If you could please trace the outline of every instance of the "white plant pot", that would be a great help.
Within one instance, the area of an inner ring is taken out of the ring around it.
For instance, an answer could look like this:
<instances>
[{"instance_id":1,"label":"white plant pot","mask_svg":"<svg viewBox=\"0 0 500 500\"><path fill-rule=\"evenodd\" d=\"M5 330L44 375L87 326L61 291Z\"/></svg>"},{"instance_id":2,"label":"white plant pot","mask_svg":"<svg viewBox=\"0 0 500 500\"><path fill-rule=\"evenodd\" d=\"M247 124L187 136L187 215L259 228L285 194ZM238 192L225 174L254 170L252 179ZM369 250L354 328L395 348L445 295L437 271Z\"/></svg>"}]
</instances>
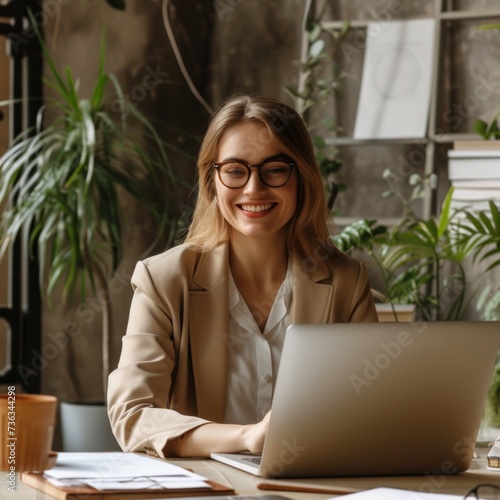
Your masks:
<instances>
[{"instance_id":1,"label":"white plant pot","mask_svg":"<svg viewBox=\"0 0 500 500\"><path fill-rule=\"evenodd\" d=\"M61 402L60 409L63 451L74 452L120 451L120 448L112 432L107 413L105 404L69 403Z\"/></svg>"},{"instance_id":2,"label":"white plant pot","mask_svg":"<svg viewBox=\"0 0 500 500\"><path fill-rule=\"evenodd\" d=\"M375 303L378 318L379 322L391 322L395 321L406 322L410 322L415 320L416 309L416 305L404 305L396 304L392 305L387 303ZM397 319L395 316L396 313Z\"/></svg>"}]
</instances>

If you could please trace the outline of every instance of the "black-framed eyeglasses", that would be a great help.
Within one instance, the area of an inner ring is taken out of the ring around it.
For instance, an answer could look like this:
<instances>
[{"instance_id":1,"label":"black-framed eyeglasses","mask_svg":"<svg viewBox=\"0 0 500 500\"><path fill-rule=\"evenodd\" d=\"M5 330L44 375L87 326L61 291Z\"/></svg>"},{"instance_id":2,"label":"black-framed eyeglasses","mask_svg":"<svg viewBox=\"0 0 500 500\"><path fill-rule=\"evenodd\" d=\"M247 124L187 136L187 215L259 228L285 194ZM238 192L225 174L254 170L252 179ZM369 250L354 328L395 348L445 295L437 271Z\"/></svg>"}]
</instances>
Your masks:
<instances>
[{"instance_id":1,"label":"black-framed eyeglasses","mask_svg":"<svg viewBox=\"0 0 500 500\"><path fill-rule=\"evenodd\" d=\"M223 185L231 189L235 189L240 188L246 185L250 178L251 172L251 168L257 168L258 174L261 181L265 186L276 188L284 186L290 180L293 170L297 164L288 158L275 158L267 160L260 164L250 165L241 161L228 160L212 165L218 172L219 179Z\"/></svg>"},{"instance_id":2,"label":"black-framed eyeglasses","mask_svg":"<svg viewBox=\"0 0 500 500\"><path fill-rule=\"evenodd\" d=\"M470 500L474 499L479 500L500 500L500 486L489 484L479 484L473 488L464 496L464 500Z\"/></svg>"}]
</instances>

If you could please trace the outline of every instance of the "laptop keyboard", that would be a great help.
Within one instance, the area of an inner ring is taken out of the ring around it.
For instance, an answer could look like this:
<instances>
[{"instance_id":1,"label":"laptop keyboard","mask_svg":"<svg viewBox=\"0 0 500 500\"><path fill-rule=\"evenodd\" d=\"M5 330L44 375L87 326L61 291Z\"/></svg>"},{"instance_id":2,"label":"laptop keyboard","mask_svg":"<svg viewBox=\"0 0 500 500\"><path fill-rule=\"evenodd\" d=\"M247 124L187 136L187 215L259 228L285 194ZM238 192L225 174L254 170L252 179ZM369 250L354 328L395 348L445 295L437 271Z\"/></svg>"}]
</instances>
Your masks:
<instances>
[{"instance_id":1,"label":"laptop keyboard","mask_svg":"<svg viewBox=\"0 0 500 500\"><path fill-rule=\"evenodd\" d=\"M241 460L247 461L256 465L260 465L261 461L261 457L248 457L250 458L245 457Z\"/></svg>"}]
</instances>

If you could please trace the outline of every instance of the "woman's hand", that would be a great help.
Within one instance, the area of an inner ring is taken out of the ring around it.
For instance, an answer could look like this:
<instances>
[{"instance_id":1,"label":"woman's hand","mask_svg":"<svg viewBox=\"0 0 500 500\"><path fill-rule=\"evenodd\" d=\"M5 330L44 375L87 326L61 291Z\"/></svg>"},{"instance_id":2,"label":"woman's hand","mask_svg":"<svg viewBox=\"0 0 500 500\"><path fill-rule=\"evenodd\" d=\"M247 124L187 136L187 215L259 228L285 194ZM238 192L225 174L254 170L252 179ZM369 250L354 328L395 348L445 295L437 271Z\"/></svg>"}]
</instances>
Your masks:
<instances>
[{"instance_id":1,"label":"woman's hand","mask_svg":"<svg viewBox=\"0 0 500 500\"><path fill-rule=\"evenodd\" d=\"M265 439L268 430L271 411L269 411L261 421L255 424L251 424L246 426L243 433L243 436L245 447L247 450L253 453L261 453L263 449Z\"/></svg>"}]
</instances>

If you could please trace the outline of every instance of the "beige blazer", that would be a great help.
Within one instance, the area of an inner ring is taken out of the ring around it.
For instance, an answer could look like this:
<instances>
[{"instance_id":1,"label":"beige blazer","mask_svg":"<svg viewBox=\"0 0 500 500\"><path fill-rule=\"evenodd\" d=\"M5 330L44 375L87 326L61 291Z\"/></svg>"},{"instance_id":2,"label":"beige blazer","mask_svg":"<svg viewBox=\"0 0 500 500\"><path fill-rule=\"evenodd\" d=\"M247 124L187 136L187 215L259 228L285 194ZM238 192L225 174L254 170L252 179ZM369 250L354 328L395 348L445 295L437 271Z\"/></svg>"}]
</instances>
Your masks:
<instances>
[{"instance_id":1,"label":"beige blazer","mask_svg":"<svg viewBox=\"0 0 500 500\"><path fill-rule=\"evenodd\" d=\"M227 354L232 345L228 335L228 244L224 243L213 250L205 253L194 252L188 245L181 245L159 255L138 263L132 277L134 291L129 320L118 367L109 377L108 410L111 424L117 440L125 451L143 451L164 457L163 450L167 441L209 421L224 422L227 381ZM347 256L325 257L327 270L300 258L292 259L292 287L291 322L296 323L375 322L377 318L364 265Z\"/></svg>"}]
</instances>

